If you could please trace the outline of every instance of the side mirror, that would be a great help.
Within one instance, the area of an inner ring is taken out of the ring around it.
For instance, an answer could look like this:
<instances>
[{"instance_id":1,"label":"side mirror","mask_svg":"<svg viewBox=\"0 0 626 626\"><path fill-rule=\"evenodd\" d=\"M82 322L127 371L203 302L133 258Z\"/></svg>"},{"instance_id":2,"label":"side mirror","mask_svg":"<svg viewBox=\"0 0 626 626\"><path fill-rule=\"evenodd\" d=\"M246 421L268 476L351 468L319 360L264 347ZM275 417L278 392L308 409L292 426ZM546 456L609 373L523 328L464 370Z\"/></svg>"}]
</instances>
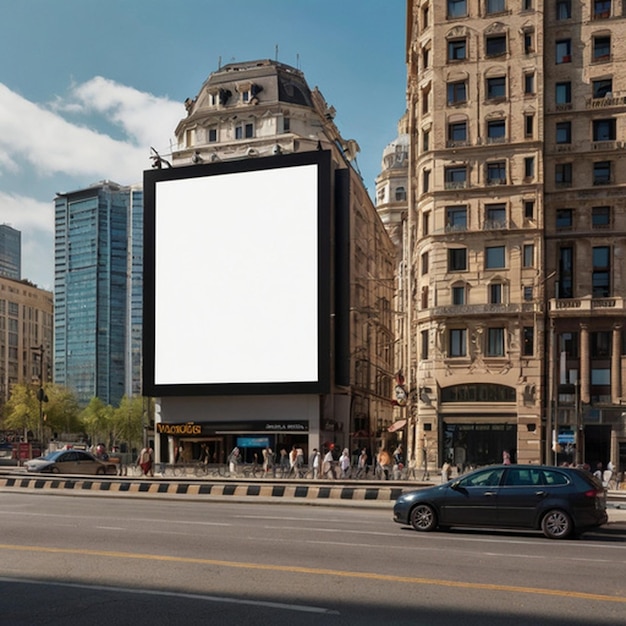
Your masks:
<instances>
[{"instance_id":1,"label":"side mirror","mask_svg":"<svg viewBox=\"0 0 626 626\"><path fill-rule=\"evenodd\" d=\"M457 481L452 482L450 485L451 488L456 490L457 489L459 488L460 483L461 482L457 480Z\"/></svg>"}]
</instances>

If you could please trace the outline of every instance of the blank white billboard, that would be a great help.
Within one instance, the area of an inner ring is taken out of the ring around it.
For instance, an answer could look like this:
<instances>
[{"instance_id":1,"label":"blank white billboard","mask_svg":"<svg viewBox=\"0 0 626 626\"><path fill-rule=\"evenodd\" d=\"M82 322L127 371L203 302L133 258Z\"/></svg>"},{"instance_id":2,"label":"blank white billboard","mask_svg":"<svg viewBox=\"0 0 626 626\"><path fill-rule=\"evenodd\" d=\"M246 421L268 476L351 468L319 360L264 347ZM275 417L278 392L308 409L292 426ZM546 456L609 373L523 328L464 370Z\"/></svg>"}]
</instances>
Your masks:
<instances>
[{"instance_id":1,"label":"blank white billboard","mask_svg":"<svg viewBox=\"0 0 626 626\"><path fill-rule=\"evenodd\" d=\"M149 188L146 204L146 289L145 328L144 359L149 368L144 380L152 394L310 392L326 384L328 364L329 277L328 257L328 178L325 158L293 155L235 163L145 172Z\"/></svg>"}]
</instances>

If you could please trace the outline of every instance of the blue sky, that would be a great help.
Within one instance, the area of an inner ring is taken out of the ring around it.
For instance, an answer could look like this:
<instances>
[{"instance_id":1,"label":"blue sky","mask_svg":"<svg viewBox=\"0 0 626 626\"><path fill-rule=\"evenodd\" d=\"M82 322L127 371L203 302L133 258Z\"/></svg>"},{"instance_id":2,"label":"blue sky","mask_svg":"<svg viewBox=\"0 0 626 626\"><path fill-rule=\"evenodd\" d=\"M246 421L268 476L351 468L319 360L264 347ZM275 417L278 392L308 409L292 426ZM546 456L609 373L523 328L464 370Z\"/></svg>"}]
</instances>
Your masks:
<instances>
[{"instance_id":1,"label":"blue sky","mask_svg":"<svg viewBox=\"0 0 626 626\"><path fill-rule=\"evenodd\" d=\"M177 122L185 116L184 99L195 96L211 73L228 62L270 58L301 68L311 89L316 86L337 112L335 121L344 139L355 139L362 149L356 161L371 193L385 146L396 137L398 120L405 111L406 72L405 59L405 0L0 0L0 223L7 223L22 231L22 276L49 290L53 288L53 202L56 193L78 189L106 178L124 184L141 182L143 170L150 167L149 148L154 145L161 154L167 154Z\"/></svg>"}]
</instances>

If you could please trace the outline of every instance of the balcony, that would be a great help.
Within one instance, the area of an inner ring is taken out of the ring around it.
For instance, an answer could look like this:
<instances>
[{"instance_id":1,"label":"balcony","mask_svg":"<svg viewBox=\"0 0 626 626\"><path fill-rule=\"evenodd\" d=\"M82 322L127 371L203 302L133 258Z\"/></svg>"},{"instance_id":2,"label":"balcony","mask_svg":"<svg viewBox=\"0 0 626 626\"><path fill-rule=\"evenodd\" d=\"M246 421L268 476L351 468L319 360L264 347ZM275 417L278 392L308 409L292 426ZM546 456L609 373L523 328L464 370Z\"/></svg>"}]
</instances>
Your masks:
<instances>
[{"instance_id":1,"label":"balcony","mask_svg":"<svg viewBox=\"0 0 626 626\"><path fill-rule=\"evenodd\" d=\"M591 145L592 145L592 150L597 151L615 150L618 146L618 143L620 144L623 142L617 142L613 140L607 141L593 141Z\"/></svg>"},{"instance_id":2,"label":"balcony","mask_svg":"<svg viewBox=\"0 0 626 626\"><path fill-rule=\"evenodd\" d=\"M586 101L586 109L599 109L626 105L626 96L622 95L617 95L614 93L609 92L604 97L596 98L588 98Z\"/></svg>"},{"instance_id":3,"label":"balcony","mask_svg":"<svg viewBox=\"0 0 626 626\"><path fill-rule=\"evenodd\" d=\"M567 317L583 315L587 315L592 312L613 316L620 317L624 316L625 299L621 297L593 298L588 297L583 298L574 298L558 299L554 298L549 300L549 310L550 314L556 317Z\"/></svg>"},{"instance_id":4,"label":"balcony","mask_svg":"<svg viewBox=\"0 0 626 626\"><path fill-rule=\"evenodd\" d=\"M446 181L444 187L446 190L450 190L463 189L467 188L467 181Z\"/></svg>"},{"instance_id":5,"label":"balcony","mask_svg":"<svg viewBox=\"0 0 626 626\"><path fill-rule=\"evenodd\" d=\"M486 184L490 186L499 185L506 185L507 183L506 178L491 178L487 179Z\"/></svg>"},{"instance_id":6,"label":"balcony","mask_svg":"<svg viewBox=\"0 0 626 626\"><path fill-rule=\"evenodd\" d=\"M493 219L489 220L485 220L483 224L483 230L502 230L507 229L507 221L502 219Z\"/></svg>"}]
</instances>

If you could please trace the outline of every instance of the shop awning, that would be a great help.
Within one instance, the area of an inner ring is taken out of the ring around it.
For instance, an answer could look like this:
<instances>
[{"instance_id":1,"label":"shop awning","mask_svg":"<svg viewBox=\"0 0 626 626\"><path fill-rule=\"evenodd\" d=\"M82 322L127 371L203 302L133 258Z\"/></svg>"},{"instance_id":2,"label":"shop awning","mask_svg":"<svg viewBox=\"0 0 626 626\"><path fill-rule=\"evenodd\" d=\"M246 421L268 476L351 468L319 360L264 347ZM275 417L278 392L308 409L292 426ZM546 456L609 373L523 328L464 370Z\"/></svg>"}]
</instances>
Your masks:
<instances>
[{"instance_id":1,"label":"shop awning","mask_svg":"<svg viewBox=\"0 0 626 626\"><path fill-rule=\"evenodd\" d=\"M388 432L395 432L402 429L406 424L406 420L398 420L388 427Z\"/></svg>"}]
</instances>

